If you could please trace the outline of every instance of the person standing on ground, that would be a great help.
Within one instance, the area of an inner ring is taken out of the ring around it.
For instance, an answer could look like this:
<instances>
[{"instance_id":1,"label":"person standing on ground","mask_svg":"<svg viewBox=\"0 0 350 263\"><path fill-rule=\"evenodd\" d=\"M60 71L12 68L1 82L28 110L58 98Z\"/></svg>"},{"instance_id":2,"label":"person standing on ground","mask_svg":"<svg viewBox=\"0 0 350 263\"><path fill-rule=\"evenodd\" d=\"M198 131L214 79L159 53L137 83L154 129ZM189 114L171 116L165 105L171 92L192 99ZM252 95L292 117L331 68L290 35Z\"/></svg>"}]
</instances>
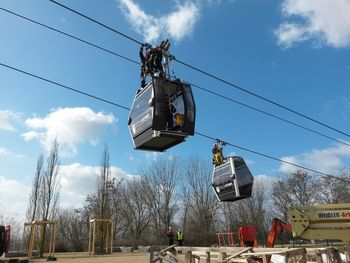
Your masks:
<instances>
[{"instance_id":1,"label":"person standing on ground","mask_svg":"<svg viewBox=\"0 0 350 263\"><path fill-rule=\"evenodd\" d=\"M174 242L174 234L171 226L170 225L167 232L168 244L170 246L172 246Z\"/></svg>"},{"instance_id":2,"label":"person standing on ground","mask_svg":"<svg viewBox=\"0 0 350 263\"><path fill-rule=\"evenodd\" d=\"M177 232L177 244L178 246L182 246L183 244L183 234L180 228L179 228Z\"/></svg>"}]
</instances>

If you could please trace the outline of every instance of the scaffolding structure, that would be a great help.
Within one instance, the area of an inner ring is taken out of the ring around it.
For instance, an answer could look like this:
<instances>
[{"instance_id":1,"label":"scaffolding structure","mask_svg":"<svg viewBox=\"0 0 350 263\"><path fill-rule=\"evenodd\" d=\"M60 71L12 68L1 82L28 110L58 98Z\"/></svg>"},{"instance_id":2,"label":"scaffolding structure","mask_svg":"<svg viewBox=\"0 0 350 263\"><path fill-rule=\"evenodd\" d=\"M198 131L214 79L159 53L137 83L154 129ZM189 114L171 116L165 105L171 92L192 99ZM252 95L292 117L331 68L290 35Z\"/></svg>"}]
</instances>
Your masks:
<instances>
[{"instance_id":1,"label":"scaffolding structure","mask_svg":"<svg viewBox=\"0 0 350 263\"><path fill-rule=\"evenodd\" d=\"M107 228L106 240L104 249L106 253L112 253L113 249L113 242L114 224L114 220L110 219L103 219L95 218L90 220L89 233L89 245L88 249L89 255L95 255L96 234L96 233L97 224L105 224ZM101 246L101 252L103 248Z\"/></svg>"},{"instance_id":2,"label":"scaffolding structure","mask_svg":"<svg viewBox=\"0 0 350 263\"><path fill-rule=\"evenodd\" d=\"M50 220L52 221L47 220L43 221L38 221L36 220L30 223L24 223L24 226L30 226L31 228L29 243L28 252L28 259L31 259L32 257L34 245L35 244L36 228L37 226L41 226L40 232L41 230L42 235L44 235L43 231L45 230L47 225L51 226L49 234L49 242L48 251L49 257L53 257L55 253L55 244L57 231L57 227L58 221L56 220Z\"/></svg>"}]
</instances>

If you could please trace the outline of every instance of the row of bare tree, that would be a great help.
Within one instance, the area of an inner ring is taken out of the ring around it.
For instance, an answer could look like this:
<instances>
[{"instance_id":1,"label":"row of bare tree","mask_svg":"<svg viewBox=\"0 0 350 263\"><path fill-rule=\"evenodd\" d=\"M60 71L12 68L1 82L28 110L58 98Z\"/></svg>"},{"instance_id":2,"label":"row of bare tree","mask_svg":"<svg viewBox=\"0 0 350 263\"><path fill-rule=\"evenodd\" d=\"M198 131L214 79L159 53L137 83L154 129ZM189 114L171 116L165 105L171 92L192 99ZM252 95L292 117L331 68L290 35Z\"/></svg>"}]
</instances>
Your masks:
<instances>
[{"instance_id":1,"label":"row of bare tree","mask_svg":"<svg viewBox=\"0 0 350 263\"><path fill-rule=\"evenodd\" d=\"M211 180L212 168L210 162L194 157L185 160L176 158L162 158L140 169L139 176L131 180L118 180L112 176L109 162L110 158L107 148L103 152L100 167L100 174L96 183L96 190L94 194L87 196L85 206L81 209L58 209L57 204L59 193L59 172L58 145L55 141L45 167L42 156L38 160L27 215L27 221L59 219L59 235L57 244L60 250L73 251L82 251L87 249L90 218L112 218L115 222L114 245L161 245L166 243L166 231L169 226L182 229L186 245L203 246L212 245L215 241L217 231L237 231L238 227L246 225L257 225L260 243L264 244L273 216L288 222L287 211L288 207L293 206L350 202L350 185L341 180L350 180L350 169L345 169L334 177L324 177L310 174L304 171L298 171L285 177L276 178L276 180L260 180L258 176L254 182L253 197L233 203L220 203L215 196L211 186ZM103 248L107 229L102 223L98 229L98 245ZM43 236L40 250L44 251L45 238Z\"/></svg>"},{"instance_id":2,"label":"row of bare tree","mask_svg":"<svg viewBox=\"0 0 350 263\"><path fill-rule=\"evenodd\" d=\"M87 197L85 207L80 211L66 210L60 213L60 222L66 222L67 227L71 221L71 229L79 229L81 235L71 236L71 230L61 228L61 238L66 240L69 245L67 249L85 249L89 218L113 218L116 223L115 240L118 245L141 245L166 244L166 231L169 225L183 230L186 245L205 246L212 245L215 241L217 231L237 231L238 227L246 225L257 225L260 243L264 244L267 238L272 218L278 217L287 222L287 207L305 205L350 202L350 185L341 180L350 180L350 170L344 170L335 177L322 177L302 171L298 171L287 176L267 181L263 179L256 178L252 198L232 203L220 203L215 196L211 186L212 167L210 163L194 157L185 160L176 158L162 158L140 169L138 179L117 181L111 176L109 164L109 154L105 149L101 163L101 173L98 179L95 194ZM100 245L103 246L106 229L100 228ZM80 227L85 224L84 230Z\"/></svg>"}]
</instances>

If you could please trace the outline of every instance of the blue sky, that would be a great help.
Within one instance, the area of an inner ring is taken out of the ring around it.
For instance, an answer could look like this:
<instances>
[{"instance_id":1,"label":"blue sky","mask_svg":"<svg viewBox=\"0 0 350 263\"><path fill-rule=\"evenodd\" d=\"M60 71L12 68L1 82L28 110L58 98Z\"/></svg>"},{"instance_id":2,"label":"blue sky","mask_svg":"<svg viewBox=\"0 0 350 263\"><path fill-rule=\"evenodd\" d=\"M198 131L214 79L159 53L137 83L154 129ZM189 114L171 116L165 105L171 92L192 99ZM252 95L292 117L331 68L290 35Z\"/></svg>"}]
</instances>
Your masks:
<instances>
[{"instance_id":1,"label":"blue sky","mask_svg":"<svg viewBox=\"0 0 350 263\"><path fill-rule=\"evenodd\" d=\"M350 16L350 2L345 0L280 0L270 1L248 0L156 0L152 1L130 0L87 0L65 1L60 2L140 41L155 44L168 37L172 43L171 52L176 58L345 132L349 134L350 102ZM143 165L156 161L160 154L134 150L127 126L128 111L63 89L56 86L0 66L0 204L7 215L21 218L25 211L37 159L41 152L46 153L52 139L57 137L61 147L62 206L81 206L86 194L93 192L103 148L108 144L113 174L118 177L133 177ZM129 107L139 84L139 66L39 26L0 10L0 22L2 33L0 45L0 62ZM335 174L341 169L350 166L350 147L325 138L193 88L197 109L196 131L256 151L327 173ZM131 41L86 20L48 1L1 0L1 7L96 44L137 61L139 46ZM182 79L345 142L350 143L348 137L306 120L174 62L173 68L176 75ZM243 156L247 160L254 175L269 178L283 175L295 168L233 147L226 147L225 153ZM211 162L211 141L198 135L162 154L166 157L198 155Z\"/></svg>"}]
</instances>

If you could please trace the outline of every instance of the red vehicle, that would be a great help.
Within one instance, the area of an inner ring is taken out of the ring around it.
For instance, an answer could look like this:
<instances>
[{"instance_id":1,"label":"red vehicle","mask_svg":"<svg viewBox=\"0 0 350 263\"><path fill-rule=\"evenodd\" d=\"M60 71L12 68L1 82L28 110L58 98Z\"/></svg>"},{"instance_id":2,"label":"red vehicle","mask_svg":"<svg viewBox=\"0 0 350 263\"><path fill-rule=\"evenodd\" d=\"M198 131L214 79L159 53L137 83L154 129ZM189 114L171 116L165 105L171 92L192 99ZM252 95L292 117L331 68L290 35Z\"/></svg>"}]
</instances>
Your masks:
<instances>
[{"instance_id":1,"label":"red vehicle","mask_svg":"<svg viewBox=\"0 0 350 263\"><path fill-rule=\"evenodd\" d=\"M253 225L251 226L244 226L239 228L238 231L238 237L240 241L240 246L243 247L258 247L257 236L257 227Z\"/></svg>"}]
</instances>

